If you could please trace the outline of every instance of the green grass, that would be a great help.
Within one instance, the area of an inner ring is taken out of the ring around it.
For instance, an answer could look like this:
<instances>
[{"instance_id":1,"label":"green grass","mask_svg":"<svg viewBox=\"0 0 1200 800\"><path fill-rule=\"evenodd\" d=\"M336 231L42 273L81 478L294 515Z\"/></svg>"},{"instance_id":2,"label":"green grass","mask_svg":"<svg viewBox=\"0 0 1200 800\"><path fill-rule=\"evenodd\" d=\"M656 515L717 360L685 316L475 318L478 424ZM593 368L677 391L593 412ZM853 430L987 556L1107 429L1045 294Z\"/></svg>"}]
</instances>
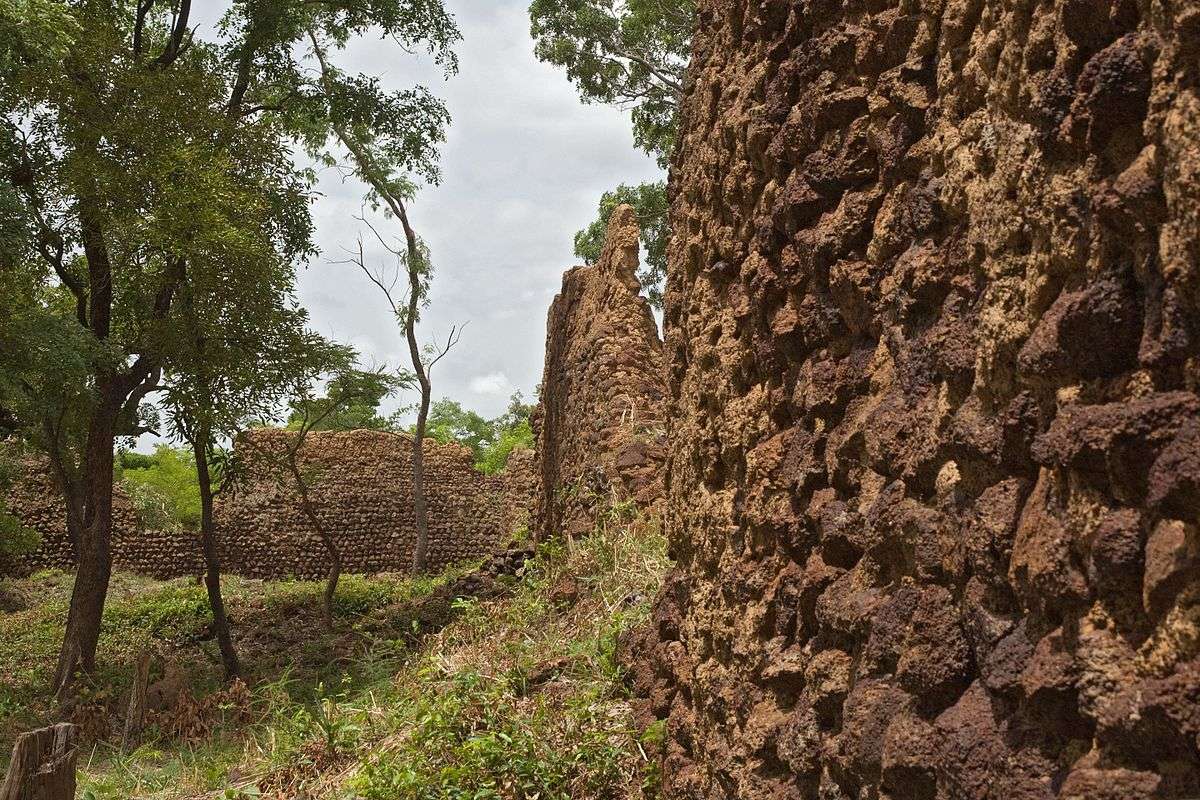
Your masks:
<instances>
[{"instance_id":1,"label":"green grass","mask_svg":"<svg viewBox=\"0 0 1200 800\"><path fill-rule=\"evenodd\" d=\"M645 620L666 565L661 537L651 527L617 522L569 549L545 550L510 600L463 604L462 615L401 677L389 726L398 733L373 747L345 782L352 796L376 800L461 800L480 798L620 798L638 796L652 788L654 772L641 746L643 732L634 728L614 657L617 638L622 631ZM566 613L549 604L550 588L569 576L581 583L580 601ZM546 681L547 665L559 667ZM545 683L530 683L539 674Z\"/></svg>"},{"instance_id":2,"label":"green grass","mask_svg":"<svg viewBox=\"0 0 1200 800\"><path fill-rule=\"evenodd\" d=\"M333 642L365 624L369 612L425 594L449 576L463 572L465 567L439 577L411 580L398 576L343 576L333 605L339 629L330 635L319 622L323 582L288 581L267 583L231 577L224 578L223 589L237 636L251 638L242 655L251 680L273 679L281 674L281 666L291 666L292 679L311 687L342 667L325 659ZM163 582L128 574L115 575L104 614L97 660L98 670L89 683L89 702L112 706L112 713L120 713L118 699L127 692L135 659L145 648L185 665L196 690L208 690L220 683L219 655L209 633L211 614L205 587L185 579ZM49 690L68 607L72 575L59 571L42 571L14 585L31 607L27 610L0 616L0 735L7 741L20 730L51 720L54 711Z\"/></svg>"},{"instance_id":3,"label":"green grass","mask_svg":"<svg viewBox=\"0 0 1200 800\"><path fill-rule=\"evenodd\" d=\"M219 663L213 642L200 640L209 623L204 588L184 581L161 583L120 575L110 595L95 692L118 713L136 653L147 645L188 665L193 695L218 697L217 721L191 742L152 725L141 748L125 755L110 743L93 744L81 760L80 797L88 800L281 797L448 800L471 798L628 798L653 796L657 776L647 753L661 732L636 730L614 655L619 633L645 620L667 565L663 540L654 521L634 517L628 508L617 508L583 541L545 545L507 596L493 601L459 601L455 621L414 650L399 603L421 597L452 575L413 581L398 576L346 577L338 591L336 632L327 634L320 625L320 583L227 580L225 590L251 688L241 700L220 700ZM5 736L50 715L43 699L58 646L71 581L62 573L44 573L29 580L42 594L36 608L0 618L0 713ZM550 603L551 588L565 580L577 582L580 599L568 610Z\"/></svg>"}]
</instances>

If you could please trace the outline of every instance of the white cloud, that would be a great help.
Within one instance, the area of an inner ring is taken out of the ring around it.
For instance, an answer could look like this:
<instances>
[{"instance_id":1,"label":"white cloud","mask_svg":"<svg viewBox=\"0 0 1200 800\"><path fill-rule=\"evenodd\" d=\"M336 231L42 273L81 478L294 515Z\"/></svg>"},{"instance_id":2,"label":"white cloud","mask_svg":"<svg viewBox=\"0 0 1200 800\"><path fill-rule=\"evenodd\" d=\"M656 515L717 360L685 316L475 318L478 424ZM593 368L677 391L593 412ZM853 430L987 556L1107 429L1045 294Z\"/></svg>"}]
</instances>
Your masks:
<instances>
[{"instance_id":1,"label":"white cloud","mask_svg":"<svg viewBox=\"0 0 1200 800\"><path fill-rule=\"evenodd\" d=\"M482 395L506 398L510 396L514 387L507 377L503 372L494 372L484 375L476 376L470 380L469 387L471 392Z\"/></svg>"},{"instance_id":2,"label":"white cloud","mask_svg":"<svg viewBox=\"0 0 1200 800\"><path fill-rule=\"evenodd\" d=\"M562 72L533 58L526 0L446 0L463 30L459 74L444 82L438 72L383 41L365 41L338 57L343 66L380 76L385 85L399 87L421 82L446 101L453 118L442 154L442 185L420 191L409 214L431 249L435 269L430 306L422 314L421 341L445 338L452 325L467 324L460 344L437 366L433 396L454 398L489 418L503 412L509 394L519 388L528 398L541 378L547 308L560 286L562 273L579 261L573 254L573 234L592 220L600 194L616 185L661 177L655 163L634 149L628 114L603 106L582 104ZM365 359L396 364L395 354L404 352L403 341L383 302L361 276L331 262L344 258L343 248L353 245L359 227L351 217L360 212L362 187L327 170L319 188L322 193L313 210L322 254L301 276L300 293L317 329L356 344ZM496 375L503 376L503 385L481 382ZM399 397L396 404L412 403L412 397ZM382 264L383 252L369 254Z\"/></svg>"}]
</instances>

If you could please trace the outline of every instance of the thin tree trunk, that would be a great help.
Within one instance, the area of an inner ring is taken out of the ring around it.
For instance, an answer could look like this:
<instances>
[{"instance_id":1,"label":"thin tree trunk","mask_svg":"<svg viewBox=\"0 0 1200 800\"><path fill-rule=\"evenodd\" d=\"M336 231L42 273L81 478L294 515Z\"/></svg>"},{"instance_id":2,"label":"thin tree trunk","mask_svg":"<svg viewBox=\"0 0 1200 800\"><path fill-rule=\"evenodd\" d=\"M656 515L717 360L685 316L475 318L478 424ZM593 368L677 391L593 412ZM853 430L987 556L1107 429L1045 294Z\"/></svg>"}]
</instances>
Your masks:
<instances>
[{"instance_id":1,"label":"thin tree trunk","mask_svg":"<svg viewBox=\"0 0 1200 800\"><path fill-rule=\"evenodd\" d=\"M342 562L339 550L325 526L321 521L311 502L307 483L299 469L296 459L297 455L294 449L288 456L288 465L300 495L301 509L317 533L330 558L330 568L327 575L327 583L323 600L323 611L327 628L332 631L334 627L333 604L342 568Z\"/></svg>"},{"instance_id":2,"label":"thin tree trunk","mask_svg":"<svg viewBox=\"0 0 1200 800\"><path fill-rule=\"evenodd\" d=\"M416 425L413 449L413 498L415 525L415 538L412 571L415 576L427 571L428 561L428 542L429 538L427 505L424 487L424 471L423 444L425 437L430 399L430 385L422 369L420 374L422 390L420 406ZM421 363L415 359L413 363Z\"/></svg>"},{"instance_id":3,"label":"thin tree trunk","mask_svg":"<svg viewBox=\"0 0 1200 800\"><path fill-rule=\"evenodd\" d=\"M331 565L327 577L327 582L324 594L324 611L327 628L332 631L334 626L333 618L333 602L335 598L342 568L340 554L326 540L326 546L331 559Z\"/></svg>"},{"instance_id":4,"label":"thin tree trunk","mask_svg":"<svg viewBox=\"0 0 1200 800\"><path fill-rule=\"evenodd\" d=\"M428 371L422 356L416 332L416 326L424 294L421 287L424 259L416 233L409 220L403 199L392 188L373 163L369 151L345 128L335 125L334 132L353 157L357 165L359 176L373 188L400 222L405 235L409 289L407 312L404 316L405 333L413 368L421 387L421 404L418 416L413 455L413 496L416 533L413 558L413 574L426 572L429 534L427 504L424 489L423 443L432 389ZM322 71L322 79L328 89L328 65L316 34L310 28L309 36ZM399 316L400 310L393 304L393 308Z\"/></svg>"},{"instance_id":5,"label":"thin tree trunk","mask_svg":"<svg viewBox=\"0 0 1200 800\"><path fill-rule=\"evenodd\" d=\"M221 590L221 572L218 553L213 508L214 499L207 457L207 446L203 443L210 440L205 432L200 432L193 444L193 452L195 459L201 499L201 526L202 546L206 569L204 581L213 615L213 623L227 680L232 680L240 676L240 664L233 640Z\"/></svg>"}]
</instances>

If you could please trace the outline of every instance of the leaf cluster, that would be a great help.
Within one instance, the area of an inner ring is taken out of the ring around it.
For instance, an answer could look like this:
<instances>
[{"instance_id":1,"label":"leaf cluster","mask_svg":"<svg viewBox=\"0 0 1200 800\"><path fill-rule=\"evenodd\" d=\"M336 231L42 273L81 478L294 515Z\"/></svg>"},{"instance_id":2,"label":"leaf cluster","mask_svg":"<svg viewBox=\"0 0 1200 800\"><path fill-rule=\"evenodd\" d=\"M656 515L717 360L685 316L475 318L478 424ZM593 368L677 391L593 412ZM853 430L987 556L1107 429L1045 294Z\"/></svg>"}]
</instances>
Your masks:
<instances>
[{"instance_id":1,"label":"leaf cluster","mask_svg":"<svg viewBox=\"0 0 1200 800\"><path fill-rule=\"evenodd\" d=\"M291 430L342 431L363 429L394 432L397 428L393 417L384 417L378 412L382 401L399 390L412 387L412 377L406 372L393 373L341 369L329 382L323 394L301 393L292 400L287 426Z\"/></svg>"},{"instance_id":2,"label":"leaf cluster","mask_svg":"<svg viewBox=\"0 0 1200 800\"><path fill-rule=\"evenodd\" d=\"M315 254L311 209L314 173L295 164L297 146L332 162L327 145L342 130L350 130L404 193L438 179L438 149L450 120L443 104L422 86L390 92L374 77L315 62L318 54L331 59L357 38L379 34L409 53L425 53L449 75L458 68L453 48L461 34L441 0L234 0L214 37L204 38L188 23L188 2L0 0L0 160L8 167L0 184L0 408L25 437L61 454L64 465L80 464L85 432L98 407L101 380L145 364L144 381L121 410L120 433L131 436L153 428L214 451L214 443L255 420L276 417L289 398L306 394L318 378L346 370L347 353L308 329L306 316L295 300L295 268ZM156 393L165 421L144 402Z\"/></svg>"},{"instance_id":3,"label":"leaf cluster","mask_svg":"<svg viewBox=\"0 0 1200 800\"><path fill-rule=\"evenodd\" d=\"M681 96L696 11L693 0L533 0L530 7L531 33L535 41L535 55L541 60L564 68L585 102L612 104L631 109L636 146L657 157L664 169L673 146L679 100Z\"/></svg>"},{"instance_id":4,"label":"leaf cluster","mask_svg":"<svg viewBox=\"0 0 1200 800\"><path fill-rule=\"evenodd\" d=\"M513 449L532 448L534 441L529 419L534 407L525 403L519 391L512 395L506 412L493 419L486 419L476 412L463 408L459 402L444 398L434 403L430 410L426 432L427 436L443 443L455 442L468 446L472 451L477 469L487 474L499 473L505 466Z\"/></svg>"},{"instance_id":5,"label":"leaf cluster","mask_svg":"<svg viewBox=\"0 0 1200 800\"><path fill-rule=\"evenodd\" d=\"M190 450L158 445L153 454L148 455L132 452L122 452L117 462L116 477L122 484L138 512L140 522L148 528L168 531L199 530L201 518L201 501L196 465Z\"/></svg>"}]
</instances>

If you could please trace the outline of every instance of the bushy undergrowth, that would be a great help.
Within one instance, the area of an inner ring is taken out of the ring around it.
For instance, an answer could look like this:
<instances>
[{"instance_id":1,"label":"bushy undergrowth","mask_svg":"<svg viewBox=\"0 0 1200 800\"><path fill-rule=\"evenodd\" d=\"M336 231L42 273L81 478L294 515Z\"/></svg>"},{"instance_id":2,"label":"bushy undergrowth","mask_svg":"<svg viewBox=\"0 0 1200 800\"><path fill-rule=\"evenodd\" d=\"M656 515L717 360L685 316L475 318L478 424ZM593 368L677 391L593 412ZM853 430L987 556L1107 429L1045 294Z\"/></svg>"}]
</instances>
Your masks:
<instances>
[{"instance_id":1,"label":"bushy undergrowth","mask_svg":"<svg viewBox=\"0 0 1200 800\"><path fill-rule=\"evenodd\" d=\"M456 620L412 649L411 639L381 623L389 606L422 596L449 576L412 581L398 577L346 577L338 594L339 631L324 635L318 623L320 584L226 581L235 628L252 679L243 708L230 708L203 738L184 741L153 729L142 747L125 755L109 744L97 746L81 761L81 796L84 800L291 797L384 800L635 798L653 795L656 775L643 747L656 733L636 730L614 658L619 633L645 619L666 567L665 546L654 522L617 507L586 540L544 545L507 597L456 603ZM133 654L149 643L160 651L174 647L182 658L211 662L192 682L196 695L218 689L216 653L206 640L208 609L202 587L179 582L163 584L121 577L106 615L101 662L111 666L96 681L115 697L124 691ZM69 582L59 573L38 576L49 591L36 610L0 618L0 674L23 678L0 677L0 718L11 705L10 720L29 719L52 668ZM283 638L275 653L260 652L267 634Z\"/></svg>"},{"instance_id":2,"label":"bushy undergrowth","mask_svg":"<svg viewBox=\"0 0 1200 800\"><path fill-rule=\"evenodd\" d=\"M280 663L293 663L292 677L309 685L334 673L341 666L326 659L333 643L361 622L368 612L427 593L447 576L415 580L391 575L368 577L349 575L341 580L333 607L340 629L330 635L318 621L324 583L301 581L264 582L225 577L224 591L238 638L245 639L243 656L250 679L263 680L278 676ZM164 583L129 574L116 574L112 582L102 624L97 672L89 681L91 700L112 705L127 691L134 660L145 649L188 667L194 693L210 690L219 682L219 659L211 633L211 611L204 586L182 579ZM54 711L49 689L69 603L72 575L56 570L44 570L16 583L15 591L22 595L29 609L0 616L0 739L9 740L17 731L49 719ZM464 572L466 565L447 574ZM0 751L0 764L8 756Z\"/></svg>"},{"instance_id":3,"label":"bushy undergrowth","mask_svg":"<svg viewBox=\"0 0 1200 800\"><path fill-rule=\"evenodd\" d=\"M501 602L465 603L459 620L434 640L422 659L397 678L402 684L393 713L397 735L378 746L348 782L349 796L378 800L459 800L491 798L619 798L643 796L649 789L650 763L639 743L644 732L634 729L615 660L616 638L627 628L643 621L666 566L663 544L657 530L643 520L614 520L571 548L545 548L512 598ZM554 589L564 581L578 583L578 598L569 610L556 605Z\"/></svg>"},{"instance_id":4,"label":"bushy undergrowth","mask_svg":"<svg viewBox=\"0 0 1200 800\"><path fill-rule=\"evenodd\" d=\"M187 449L158 445L152 455L122 451L117 463L116 478L124 488L136 509L143 524L150 528L162 530L197 530L200 524L201 508L200 491L196 468L192 453Z\"/></svg>"}]
</instances>

